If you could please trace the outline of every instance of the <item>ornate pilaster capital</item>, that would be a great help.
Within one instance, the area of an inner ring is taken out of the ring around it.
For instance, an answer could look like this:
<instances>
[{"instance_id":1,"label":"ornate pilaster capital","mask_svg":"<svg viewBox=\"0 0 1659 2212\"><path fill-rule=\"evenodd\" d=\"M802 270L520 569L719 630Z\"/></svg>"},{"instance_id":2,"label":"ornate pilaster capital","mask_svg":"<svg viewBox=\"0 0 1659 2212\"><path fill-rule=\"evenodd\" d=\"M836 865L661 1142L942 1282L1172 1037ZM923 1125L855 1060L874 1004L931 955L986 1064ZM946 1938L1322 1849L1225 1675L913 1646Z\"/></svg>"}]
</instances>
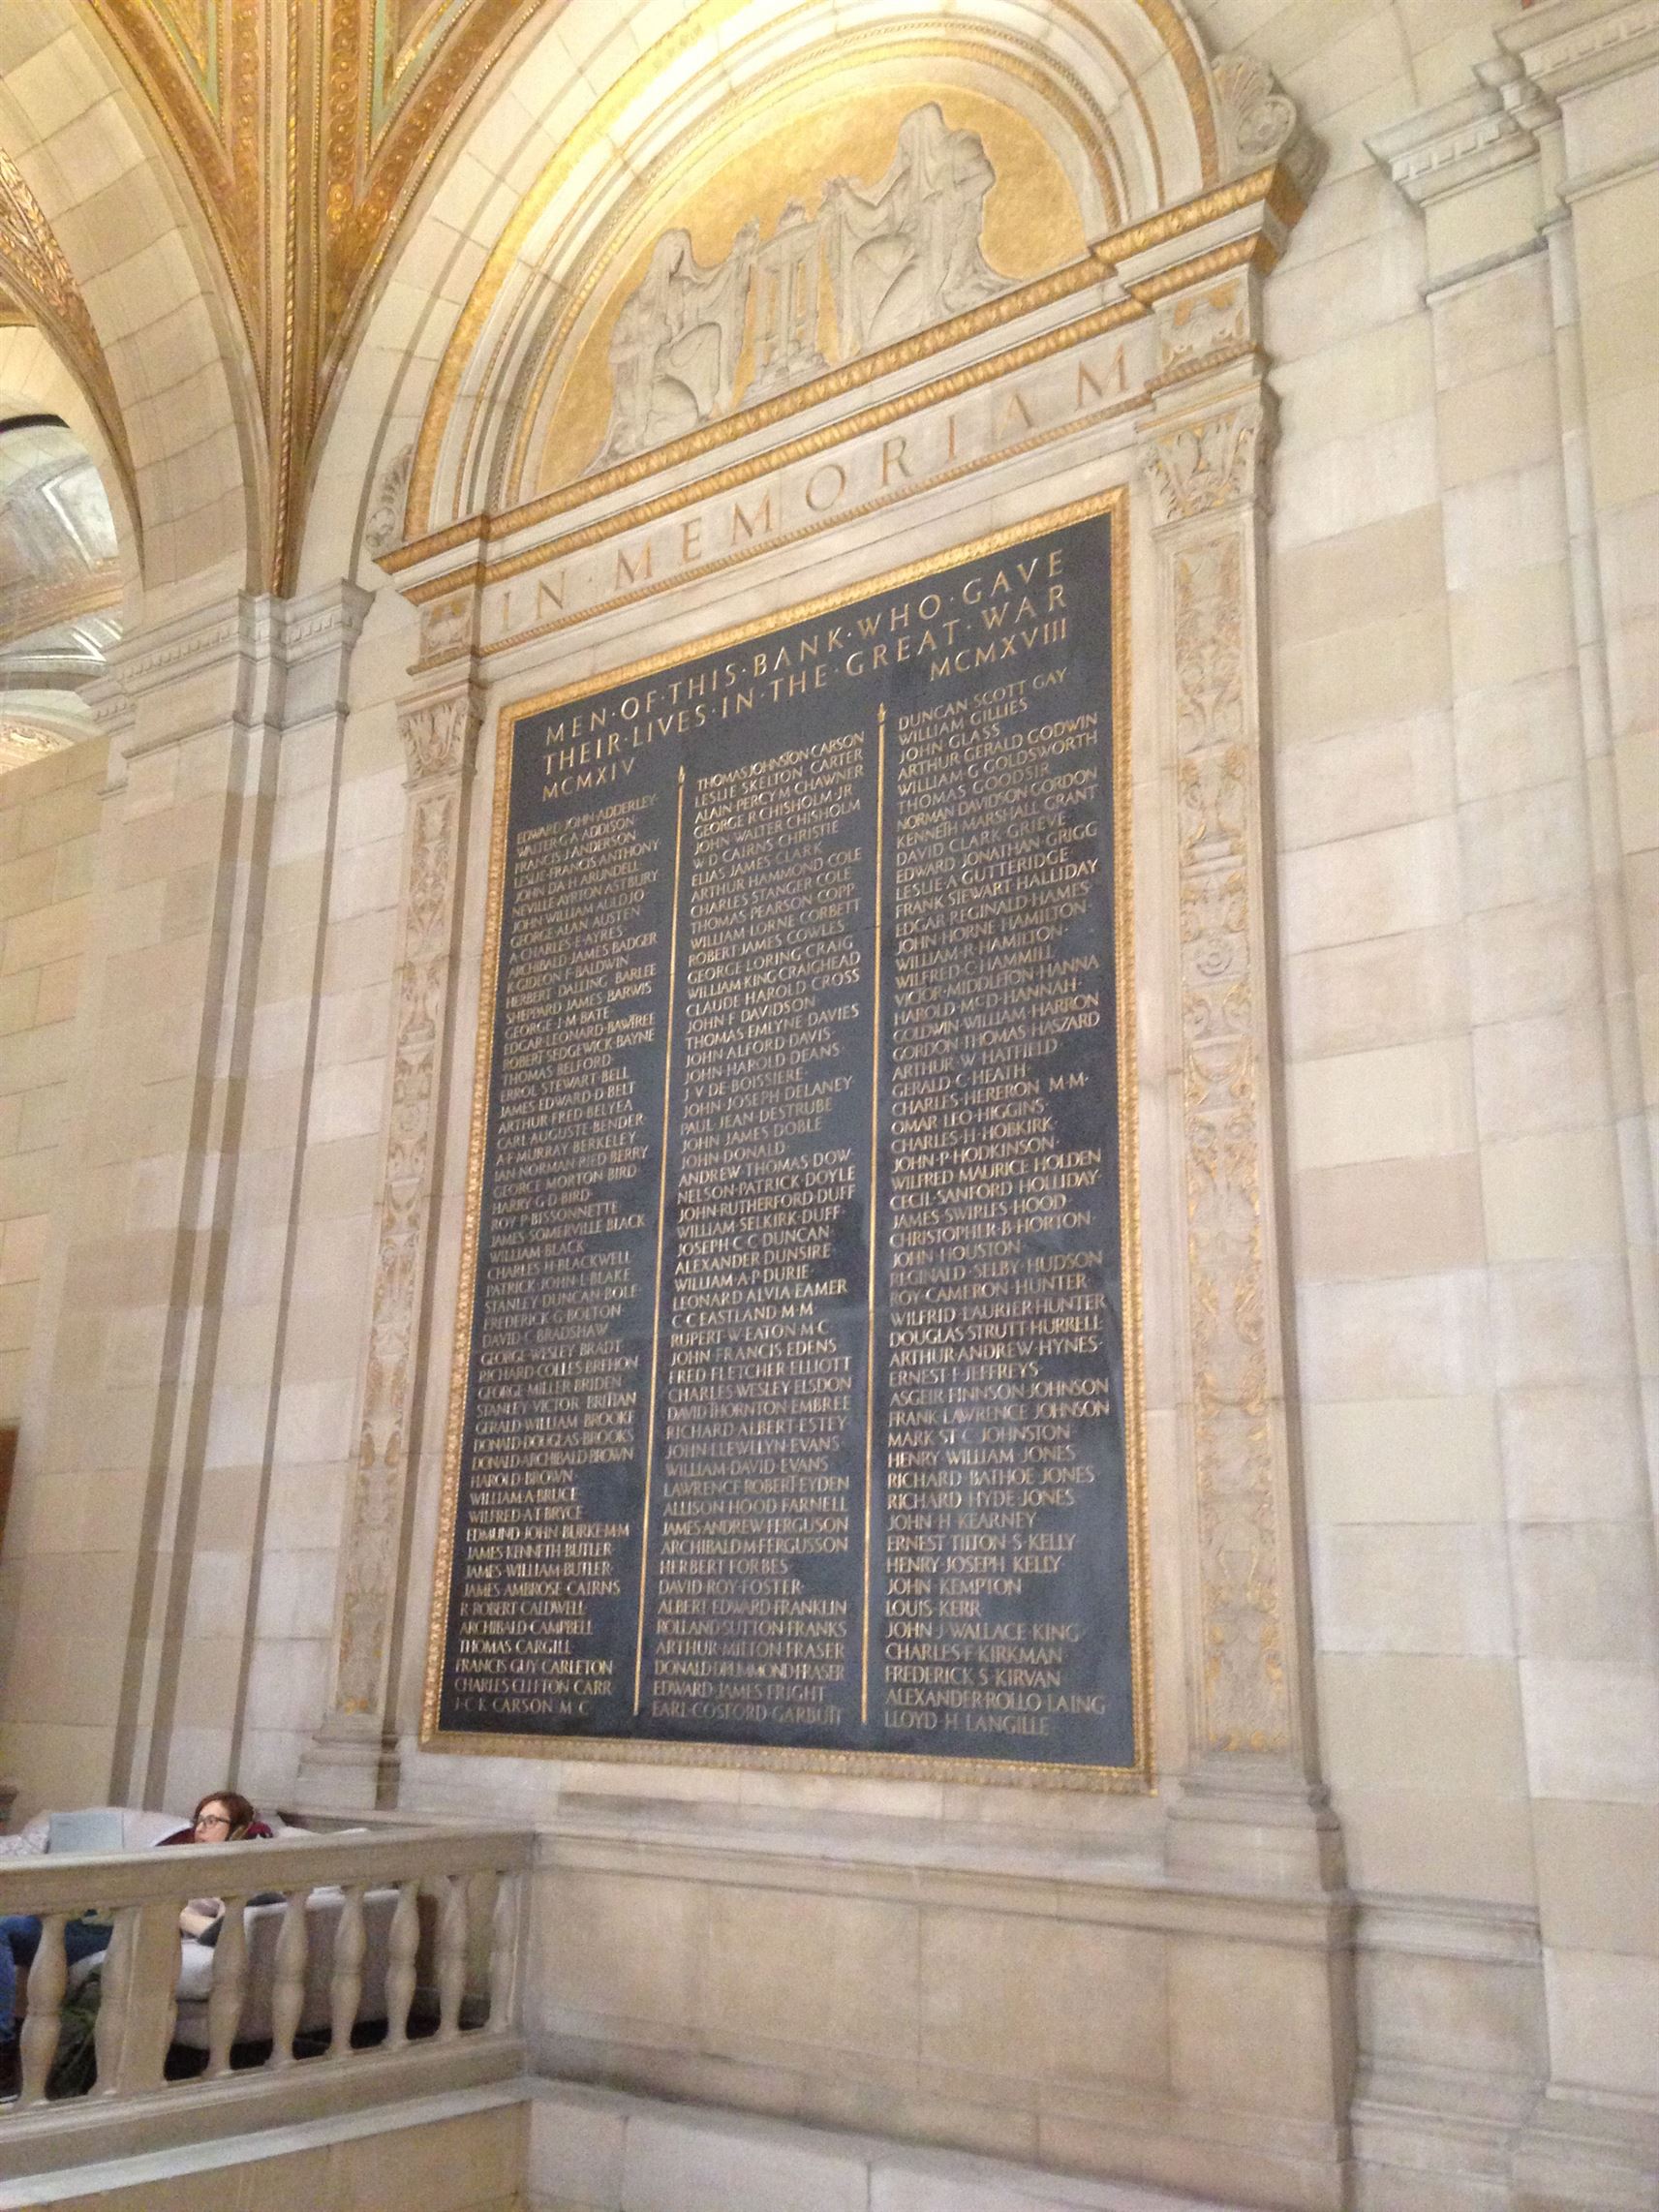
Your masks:
<instances>
[{"instance_id":1,"label":"ornate pilaster capital","mask_svg":"<svg viewBox=\"0 0 1659 2212\"><path fill-rule=\"evenodd\" d=\"M481 699L476 687L469 683L440 693L427 695L399 707L398 723L406 759L406 783L411 789L470 769L481 717Z\"/></svg>"},{"instance_id":2,"label":"ornate pilaster capital","mask_svg":"<svg viewBox=\"0 0 1659 2212\"><path fill-rule=\"evenodd\" d=\"M1154 528L1164 530L1231 509L1246 507L1265 499L1274 430L1272 395L1253 380L1247 388L1214 400L1208 408L1169 417L1152 416L1142 427L1147 478L1153 505Z\"/></svg>"}]
</instances>

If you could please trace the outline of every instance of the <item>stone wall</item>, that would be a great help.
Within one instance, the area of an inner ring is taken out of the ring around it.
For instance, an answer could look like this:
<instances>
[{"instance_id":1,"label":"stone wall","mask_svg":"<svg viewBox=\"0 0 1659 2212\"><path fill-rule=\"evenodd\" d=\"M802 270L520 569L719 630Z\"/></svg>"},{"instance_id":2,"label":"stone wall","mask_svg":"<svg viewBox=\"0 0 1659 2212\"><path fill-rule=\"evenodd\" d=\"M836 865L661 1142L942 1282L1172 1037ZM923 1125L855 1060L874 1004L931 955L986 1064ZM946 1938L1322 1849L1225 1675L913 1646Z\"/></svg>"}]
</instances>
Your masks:
<instances>
[{"instance_id":1,"label":"stone wall","mask_svg":"<svg viewBox=\"0 0 1659 2212\"><path fill-rule=\"evenodd\" d=\"M431 641L395 583L347 542L394 445L413 433L443 341L395 279L333 424L304 601L227 599L138 641L126 668L135 709L102 846L108 986L88 1012L87 1175L54 1216L72 1249L46 1453L23 1477L33 1536L8 1552L7 1755L25 1760L30 1799L118 1783L178 1804L230 1772L264 1798L333 1790L436 1811L522 1810L544 1833L528 2013L543 2061L574 2075L1200 2188L1240 2172L1269 2201L1335 2202L1351 2154L1365 2212L1644 2204L1659 2167L1659 1625L1653 1536L1654 1126L1659 1091L1656 366L1658 24L1645 2L1198 0L1200 29L1269 67L1325 145L1327 169L1278 265L1251 286L1278 434L1262 480L1262 1110L1287 1226L1285 1520L1307 1562L1284 1586L1307 1771L1277 1769L1193 1869L1207 1805L1194 1554L1173 662L1146 423L1123 418L941 482L903 513L686 583L542 643L409 673ZM479 989L494 709L560 684L751 621L1117 480L1130 487L1156 1796L1141 1799L691 1765L449 1757L417 1740ZM20 887L0 958L0 1007L56 1005L77 845L22 850L31 810L94 811L99 769L0 783L1 884ZM24 1136L62 1128L58 1024L18 1030L0 1298L10 1336L46 1199ZM414 822L451 800L438 954L410 892ZM427 313L457 316L501 208L445 251ZM447 958L437 1048L400 1014L414 964ZM353 1617L375 1623L369 1695L340 1694ZM455 715L452 756L426 752L439 711ZM474 797L467 742L488 707Z\"/></svg>"}]
</instances>

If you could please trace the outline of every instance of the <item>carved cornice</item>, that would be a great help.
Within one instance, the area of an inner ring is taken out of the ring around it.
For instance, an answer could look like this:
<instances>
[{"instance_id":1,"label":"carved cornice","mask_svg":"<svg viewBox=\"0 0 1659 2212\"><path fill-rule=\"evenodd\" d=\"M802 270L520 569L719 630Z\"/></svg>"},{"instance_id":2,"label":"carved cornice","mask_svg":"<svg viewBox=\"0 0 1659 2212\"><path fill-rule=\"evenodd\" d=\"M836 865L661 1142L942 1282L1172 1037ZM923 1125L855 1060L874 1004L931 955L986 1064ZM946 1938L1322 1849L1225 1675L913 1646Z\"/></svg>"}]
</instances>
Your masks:
<instances>
[{"instance_id":1,"label":"carved cornice","mask_svg":"<svg viewBox=\"0 0 1659 2212\"><path fill-rule=\"evenodd\" d=\"M295 671L336 654L341 678L373 599L371 595L345 579L299 601L284 601L267 595L241 594L152 630L140 630L114 648L111 657L124 697L133 702L240 660L249 670ZM138 748L171 741L166 731Z\"/></svg>"},{"instance_id":2,"label":"carved cornice","mask_svg":"<svg viewBox=\"0 0 1659 2212\"><path fill-rule=\"evenodd\" d=\"M124 690L131 698L218 664L241 651L248 640L250 600L242 594L230 609L220 606L182 617L151 630L140 630L111 653Z\"/></svg>"},{"instance_id":3,"label":"carved cornice","mask_svg":"<svg viewBox=\"0 0 1659 2212\"><path fill-rule=\"evenodd\" d=\"M124 588L119 564L112 560L99 563L78 574L43 581L30 581L0 592L0 646L21 640L49 626L70 622L77 617L100 612L120 603Z\"/></svg>"},{"instance_id":4,"label":"carved cornice","mask_svg":"<svg viewBox=\"0 0 1659 2212\"><path fill-rule=\"evenodd\" d=\"M1371 152L1411 204L1423 207L1538 156L1537 128L1552 116L1552 107L1539 97L1516 64L1506 58L1481 65L1477 87L1367 140Z\"/></svg>"},{"instance_id":5,"label":"carved cornice","mask_svg":"<svg viewBox=\"0 0 1659 2212\"><path fill-rule=\"evenodd\" d=\"M357 639L373 602L373 594L344 579L303 599L287 603L283 625L283 653L290 665L333 650L350 648Z\"/></svg>"},{"instance_id":6,"label":"carved cornice","mask_svg":"<svg viewBox=\"0 0 1659 2212\"><path fill-rule=\"evenodd\" d=\"M1609 11L1604 0L1567 0L1497 29L1498 43L1521 63L1528 79L1539 92L1552 100L1659 59L1659 0L1642 0Z\"/></svg>"}]
</instances>

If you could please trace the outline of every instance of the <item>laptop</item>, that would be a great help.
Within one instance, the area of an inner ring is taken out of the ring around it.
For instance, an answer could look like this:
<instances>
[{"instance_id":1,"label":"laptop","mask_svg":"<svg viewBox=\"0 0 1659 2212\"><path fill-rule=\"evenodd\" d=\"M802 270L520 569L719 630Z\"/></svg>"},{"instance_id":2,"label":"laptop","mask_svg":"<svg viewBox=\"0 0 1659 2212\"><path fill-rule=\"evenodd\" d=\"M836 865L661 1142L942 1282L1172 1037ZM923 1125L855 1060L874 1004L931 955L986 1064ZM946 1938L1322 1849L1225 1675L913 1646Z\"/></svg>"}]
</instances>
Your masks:
<instances>
[{"instance_id":1,"label":"laptop","mask_svg":"<svg viewBox=\"0 0 1659 2212\"><path fill-rule=\"evenodd\" d=\"M96 1854L116 1853L123 1850L123 1817L119 1808L104 1807L51 1813L46 1847L48 1854Z\"/></svg>"}]
</instances>

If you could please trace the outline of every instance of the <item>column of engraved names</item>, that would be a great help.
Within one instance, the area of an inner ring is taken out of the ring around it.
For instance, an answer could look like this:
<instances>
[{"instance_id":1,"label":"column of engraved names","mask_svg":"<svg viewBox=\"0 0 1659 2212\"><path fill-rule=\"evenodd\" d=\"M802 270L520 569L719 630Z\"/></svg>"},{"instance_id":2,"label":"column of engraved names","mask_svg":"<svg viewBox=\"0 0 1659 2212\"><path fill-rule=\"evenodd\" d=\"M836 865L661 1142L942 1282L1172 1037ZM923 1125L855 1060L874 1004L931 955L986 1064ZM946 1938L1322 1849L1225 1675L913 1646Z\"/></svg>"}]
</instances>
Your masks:
<instances>
[{"instance_id":1,"label":"column of engraved names","mask_svg":"<svg viewBox=\"0 0 1659 2212\"><path fill-rule=\"evenodd\" d=\"M692 819L687 951L683 966L685 1062L652 1706L655 1719L750 1728L826 1729L845 1724L853 1528L853 1358L848 1324L832 1319L855 1287L836 1263L837 1230L860 1187L861 1166L849 1133L865 1093L860 1060L868 848L848 842L864 815L864 737L857 733L699 779Z\"/></svg>"},{"instance_id":2,"label":"column of engraved names","mask_svg":"<svg viewBox=\"0 0 1659 2212\"><path fill-rule=\"evenodd\" d=\"M620 1689L602 1619L625 1595L621 1559L634 1525L629 1510L583 1510L597 1469L618 1470L635 1451L643 1352L617 1328L640 1302L646 1217L634 1190L647 1155L645 1121L624 1054L653 1042L659 934L648 912L662 870L654 798L640 797L518 832L510 852L511 914L504 945L489 1239L479 1296L455 1691L505 1716L580 1718Z\"/></svg>"},{"instance_id":3,"label":"column of engraved names","mask_svg":"<svg viewBox=\"0 0 1659 2212\"><path fill-rule=\"evenodd\" d=\"M1109 1410L1101 1349L1103 1152L1062 1137L1055 1097L1090 1081L1078 1044L1102 1022L1104 930L1077 926L1100 906L1097 718L1034 721L1027 686L1017 681L974 698L899 716L896 725L890 1331L882 1716L887 1728L965 1752L997 1744L1039 1758L1069 1717L1100 1707L1082 1649L1088 1629L1055 1594L1078 1539L1079 1498L1095 1477L1081 1433Z\"/></svg>"}]
</instances>

